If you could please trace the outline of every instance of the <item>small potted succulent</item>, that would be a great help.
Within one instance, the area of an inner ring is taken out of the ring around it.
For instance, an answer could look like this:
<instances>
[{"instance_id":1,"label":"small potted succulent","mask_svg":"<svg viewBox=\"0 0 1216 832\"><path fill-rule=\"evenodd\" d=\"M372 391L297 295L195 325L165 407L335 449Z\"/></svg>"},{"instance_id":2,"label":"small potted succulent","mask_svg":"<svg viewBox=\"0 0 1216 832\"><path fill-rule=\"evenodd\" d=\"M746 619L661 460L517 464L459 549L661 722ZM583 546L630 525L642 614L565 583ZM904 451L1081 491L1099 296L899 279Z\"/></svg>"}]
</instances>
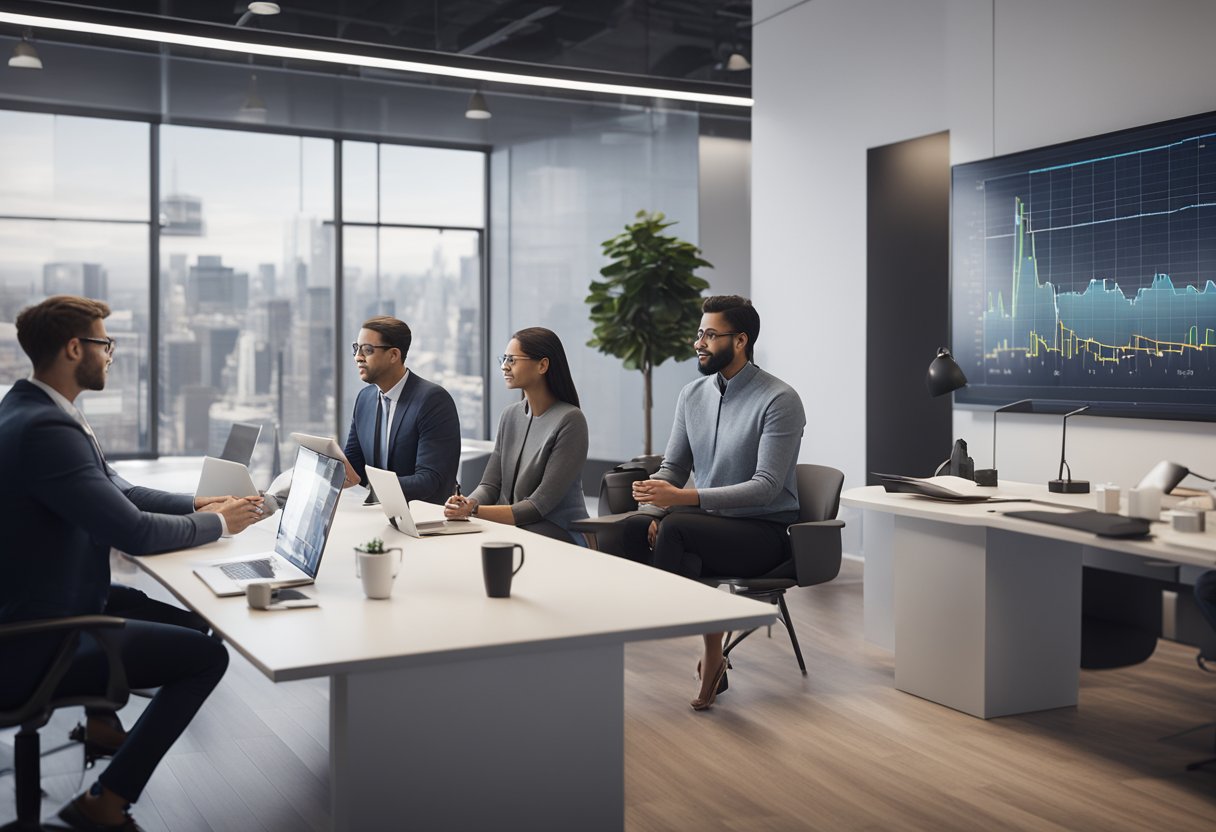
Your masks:
<instances>
[{"instance_id":1,"label":"small potted succulent","mask_svg":"<svg viewBox=\"0 0 1216 832\"><path fill-rule=\"evenodd\" d=\"M385 550L383 540L379 538L372 538L371 540L355 548L357 553L372 554L384 554Z\"/></svg>"}]
</instances>

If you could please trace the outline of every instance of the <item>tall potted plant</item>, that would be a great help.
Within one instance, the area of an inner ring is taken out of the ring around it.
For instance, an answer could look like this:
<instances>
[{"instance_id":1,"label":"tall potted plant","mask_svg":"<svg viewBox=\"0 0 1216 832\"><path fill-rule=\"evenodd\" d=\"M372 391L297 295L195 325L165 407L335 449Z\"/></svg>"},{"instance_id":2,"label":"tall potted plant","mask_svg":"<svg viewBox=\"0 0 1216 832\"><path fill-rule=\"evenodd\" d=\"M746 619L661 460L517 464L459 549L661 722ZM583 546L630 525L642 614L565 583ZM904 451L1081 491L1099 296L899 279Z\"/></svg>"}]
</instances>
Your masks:
<instances>
[{"instance_id":1,"label":"tall potted plant","mask_svg":"<svg viewBox=\"0 0 1216 832\"><path fill-rule=\"evenodd\" d=\"M627 225L622 233L602 244L604 255L612 261L599 271L605 280L592 282L587 300L594 329L588 345L621 360L626 368L643 373L644 446L646 455L652 455L652 378L654 368L669 359L688 359L695 354L691 341L700 320L701 294L710 284L693 273L698 268L712 268L697 246L673 236L666 236L661 232L677 223L667 221L663 213L638 211L635 222Z\"/></svg>"}]
</instances>

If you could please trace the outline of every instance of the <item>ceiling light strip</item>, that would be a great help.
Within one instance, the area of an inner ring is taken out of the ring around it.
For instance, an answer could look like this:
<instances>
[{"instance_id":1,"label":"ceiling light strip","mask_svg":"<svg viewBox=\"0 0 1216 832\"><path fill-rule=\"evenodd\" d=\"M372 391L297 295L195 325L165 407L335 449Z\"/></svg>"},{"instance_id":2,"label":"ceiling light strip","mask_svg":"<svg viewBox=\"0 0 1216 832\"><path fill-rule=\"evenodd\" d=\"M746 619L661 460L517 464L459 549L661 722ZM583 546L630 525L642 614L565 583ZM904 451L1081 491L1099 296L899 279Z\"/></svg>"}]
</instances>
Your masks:
<instances>
[{"instance_id":1,"label":"ceiling light strip","mask_svg":"<svg viewBox=\"0 0 1216 832\"><path fill-rule=\"evenodd\" d=\"M0 11L0 22L16 26L74 32L155 43L341 65L350 65L487 82L618 95L634 96L751 108L754 99L748 97L644 87L449 66L355 54L241 41L15 13Z\"/></svg>"}]
</instances>

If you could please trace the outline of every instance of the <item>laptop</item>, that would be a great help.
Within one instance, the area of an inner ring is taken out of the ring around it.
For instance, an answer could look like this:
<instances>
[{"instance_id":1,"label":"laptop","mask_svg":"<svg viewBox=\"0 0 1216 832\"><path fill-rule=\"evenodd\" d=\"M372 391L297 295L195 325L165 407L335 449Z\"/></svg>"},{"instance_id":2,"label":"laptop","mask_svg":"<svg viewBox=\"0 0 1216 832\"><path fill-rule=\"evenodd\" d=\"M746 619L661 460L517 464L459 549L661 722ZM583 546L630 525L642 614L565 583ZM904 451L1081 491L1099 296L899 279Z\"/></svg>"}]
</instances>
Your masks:
<instances>
[{"instance_id":1,"label":"laptop","mask_svg":"<svg viewBox=\"0 0 1216 832\"><path fill-rule=\"evenodd\" d=\"M414 520L396 474L392 472L366 465L366 471L369 482L380 499L380 506L395 529L414 538L453 534L464 534L482 532L481 526L464 520L452 521L442 520L418 522Z\"/></svg>"},{"instance_id":2,"label":"laptop","mask_svg":"<svg viewBox=\"0 0 1216 832\"><path fill-rule=\"evenodd\" d=\"M240 556L198 567L193 571L220 597L243 594L246 586L254 582L288 586L314 583L345 479L344 467L339 460L318 454L306 448L300 448L293 471L291 495L282 511L273 551Z\"/></svg>"},{"instance_id":3,"label":"laptop","mask_svg":"<svg viewBox=\"0 0 1216 832\"><path fill-rule=\"evenodd\" d=\"M260 493L253 483L248 469L245 464L209 456L204 458L202 471L195 494L196 497L230 496L252 496Z\"/></svg>"},{"instance_id":4,"label":"laptop","mask_svg":"<svg viewBox=\"0 0 1216 832\"><path fill-rule=\"evenodd\" d=\"M248 466L251 460L262 429L260 424L238 423L232 425L224 447L220 455L221 459L238 463L244 466Z\"/></svg>"}]
</instances>

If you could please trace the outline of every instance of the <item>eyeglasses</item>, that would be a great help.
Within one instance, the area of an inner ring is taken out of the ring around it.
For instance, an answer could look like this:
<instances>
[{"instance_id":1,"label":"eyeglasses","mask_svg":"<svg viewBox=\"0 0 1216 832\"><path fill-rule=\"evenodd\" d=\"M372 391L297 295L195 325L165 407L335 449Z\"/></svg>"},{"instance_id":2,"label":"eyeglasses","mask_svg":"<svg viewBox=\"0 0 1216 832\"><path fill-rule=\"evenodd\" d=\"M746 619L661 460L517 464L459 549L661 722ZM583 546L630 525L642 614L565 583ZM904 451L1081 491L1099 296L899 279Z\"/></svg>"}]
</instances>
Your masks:
<instances>
[{"instance_id":1,"label":"eyeglasses","mask_svg":"<svg viewBox=\"0 0 1216 832\"><path fill-rule=\"evenodd\" d=\"M694 345L703 341L711 342L720 337L733 336L741 334L740 332L730 331L732 332L715 332L711 330L698 330L695 338L692 342Z\"/></svg>"},{"instance_id":2,"label":"eyeglasses","mask_svg":"<svg viewBox=\"0 0 1216 832\"><path fill-rule=\"evenodd\" d=\"M104 352L108 355L112 355L116 347L116 341L112 338L79 337L79 340L86 342L100 344L104 345Z\"/></svg>"},{"instance_id":3,"label":"eyeglasses","mask_svg":"<svg viewBox=\"0 0 1216 832\"><path fill-rule=\"evenodd\" d=\"M380 345L351 343L352 352L352 356L357 356L361 354L366 357L372 356L377 349L389 350L395 348L390 345Z\"/></svg>"},{"instance_id":4,"label":"eyeglasses","mask_svg":"<svg viewBox=\"0 0 1216 832\"><path fill-rule=\"evenodd\" d=\"M498 356L498 366L512 366L517 360L530 360L535 361L540 359L538 359L528 356L505 354Z\"/></svg>"}]
</instances>

